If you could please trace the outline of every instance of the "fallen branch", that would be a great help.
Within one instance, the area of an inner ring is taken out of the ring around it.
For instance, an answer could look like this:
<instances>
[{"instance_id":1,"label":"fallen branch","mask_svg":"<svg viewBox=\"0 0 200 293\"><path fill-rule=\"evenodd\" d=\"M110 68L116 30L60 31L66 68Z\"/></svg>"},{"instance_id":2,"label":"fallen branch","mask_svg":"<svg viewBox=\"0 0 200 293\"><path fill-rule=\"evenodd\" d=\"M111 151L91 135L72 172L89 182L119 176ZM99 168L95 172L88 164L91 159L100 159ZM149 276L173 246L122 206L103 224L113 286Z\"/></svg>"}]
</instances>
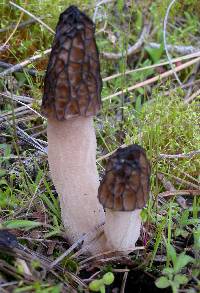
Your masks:
<instances>
[{"instance_id":1,"label":"fallen branch","mask_svg":"<svg viewBox=\"0 0 200 293\"><path fill-rule=\"evenodd\" d=\"M36 70L32 69L21 69L23 68L19 69L16 71L20 72L24 71L23 70L30 74L31 76L35 76L39 74L40 73ZM3 62L4 61L0 61L0 67L3 68L7 68L5 69L11 68L15 65L12 64Z\"/></svg>"},{"instance_id":2,"label":"fallen branch","mask_svg":"<svg viewBox=\"0 0 200 293\"><path fill-rule=\"evenodd\" d=\"M1 93L2 96L12 100L18 101L16 102L24 106L25 108L26 110L26 108L30 110L29 111L33 112L39 116L40 117L44 119L46 118L44 117L38 112L32 108L32 101L30 104L26 104L23 102L22 102L16 98L17 96L8 95ZM2 113L0 116L0 120L3 117L10 115L14 114L13 113L13 111L8 111L10 112ZM15 109L14 108L14 113L16 113L17 112L19 108ZM19 107L22 108L24 107Z\"/></svg>"},{"instance_id":3,"label":"fallen branch","mask_svg":"<svg viewBox=\"0 0 200 293\"><path fill-rule=\"evenodd\" d=\"M35 100L33 98L26 96L20 96L13 94L11 94L8 90L7 92L3 92L1 93L0 91L0 96L10 99L13 99L14 101L26 103L31 103ZM4 114L6 114L5 112Z\"/></svg>"},{"instance_id":4,"label":"fallen branch","mask_svg":"<svg viewBox=\"0 0 200 293\"><path fill-rule=\"evenodd\" d=\"M48 49L43 52L34 56L32 56L29 58L25 60L20 63L15 65L10 68L7 69L0 73L0 78L5 77L7 75L20 70L24 67L33 62L37 60L41 59L45 57L45 55L49 54L51 51L51 49Z\"/></svg>"}]
</instances>

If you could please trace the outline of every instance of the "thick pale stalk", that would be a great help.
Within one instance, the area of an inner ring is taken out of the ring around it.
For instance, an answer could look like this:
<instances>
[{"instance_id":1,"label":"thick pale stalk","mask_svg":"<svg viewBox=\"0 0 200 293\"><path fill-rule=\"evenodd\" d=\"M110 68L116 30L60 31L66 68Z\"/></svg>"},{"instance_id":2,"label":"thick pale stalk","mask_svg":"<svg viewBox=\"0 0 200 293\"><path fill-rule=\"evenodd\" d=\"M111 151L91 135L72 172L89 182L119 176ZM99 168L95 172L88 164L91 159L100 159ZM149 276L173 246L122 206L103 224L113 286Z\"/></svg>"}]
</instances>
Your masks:
<instances>
[{"instance_id":1,"label":"thick pale stalk","mask_svg":"<svg viewBox=\"0 0 200 293\"><path fill-rule=\"evenodd\" d=\"M125 211L115 211L108 209L106 209L106 216L104 230L105 236L107 240L107 245L109 249L118 250L129 250L135 248L135 244L139 237L140 233L141 223L141 219L140 214L141 210L137 210L129 212Z\"/></svg>"},{"instance_id":2,"label":"thick pale stalk","mask_svg":"<svg viewBox=\"0 0 200 293\"><path fill-rule=\"evenodd\" d=\"M92 117L77 117L62 121L58 121L54 119L48 119L47 136L48 134L48 157L51 175L54 184L59 195L63 223L66 229L67 235L71 243L74 242L84 234L92 230L104 221L104 212L102 207L98 201L97 196L99 182L99 178L96 166L96 139L94 130Z\"/></svg>"}]
</instances>

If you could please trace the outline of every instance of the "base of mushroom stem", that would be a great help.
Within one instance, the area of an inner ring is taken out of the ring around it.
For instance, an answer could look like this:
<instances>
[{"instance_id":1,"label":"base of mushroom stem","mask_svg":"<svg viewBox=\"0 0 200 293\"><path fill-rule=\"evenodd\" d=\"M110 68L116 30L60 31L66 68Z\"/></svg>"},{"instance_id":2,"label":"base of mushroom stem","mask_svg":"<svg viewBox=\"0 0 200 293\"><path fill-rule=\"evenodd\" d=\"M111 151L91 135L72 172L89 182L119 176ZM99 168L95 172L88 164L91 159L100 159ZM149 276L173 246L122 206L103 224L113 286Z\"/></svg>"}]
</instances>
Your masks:
<instances>
[{"instance_id":1,"label":"base of mushroom stem","mask_svg":"<svg viewBox=\"0 0 200 293\"><path fill-rule=\"evenodd\" d=\"M106 255L126 255L135 249L135 245L140 235L141 221L140 212L141 214L141 209L129 212L124 212L112 211L106 208L106 216L105 223L100 225L90 232L83 243L81 250L82 250L83 254L95 255L99 254Z\"/></svg>"},{"instance_id":2,"label":"base of mushroom stem","mask_svg":"<svg viewBox=\"0 0 200 293\"><path fill-rule=\"evenodd\" d=\"M106 214L104 230L105 235L106 239L106 244L107 249L112 250L123 251L125 254L125 252L130 253L130 250L135 248L135 244L138 239L140 235L141 221L140 212L141 214L141 209L140 209L133 211L128 212L126 211L113 211L109 209L106 209Z\"/></svg>"}]
</instances>

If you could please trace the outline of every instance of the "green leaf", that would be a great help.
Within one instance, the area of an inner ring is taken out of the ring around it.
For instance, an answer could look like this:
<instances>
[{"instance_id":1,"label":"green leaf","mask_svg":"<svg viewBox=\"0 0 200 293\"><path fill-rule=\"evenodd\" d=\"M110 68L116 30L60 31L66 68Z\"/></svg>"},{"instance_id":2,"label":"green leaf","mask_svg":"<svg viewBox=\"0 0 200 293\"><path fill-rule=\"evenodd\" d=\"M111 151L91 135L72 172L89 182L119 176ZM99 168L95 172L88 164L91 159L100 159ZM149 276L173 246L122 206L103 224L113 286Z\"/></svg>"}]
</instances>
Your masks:
<instances>
[{"instance_id":1,"label":"green leaf","mask_svg":"<svg viewBox=\"0 0 200 293\"><path fill-rule=\"evenodd\" d=\"M109 272L105 274L104 275L102 279L104 284L107 285L111 285L114 281L114 274L111 272Z\"/></svg>"},{"instance_id":2,"label":"green leaf","mask_svg":"<svg viewBox=\"0 0 200 293\"><path fill-rule=\"evenodd\" d=\"M175 266L176 260L177 258L176 251L172 245L171 244L167 244L167 252L171 259L173 263L173 266Z\"/></svg>"},{"instance_id":3,"label":"green leaf","mask_svg":"<svg viewBox=\"0 0 200 293\"><path fill-rule=\"evenodd\" d=\"M16 229L16 228L20 229L24 228L22 229L31 229L42 225L42 223L40 222L25 220L8 220L10 221L5 221L3 224L3 226L9 229Z\"/></svg>"},{"instance_id":4,"label":"green leaf","mask_svg":"<svg viewBox=\"0 0 200 293\"><path fill-rule=\"evenodd\" d=\"M141 11L139 10L137 10L137 17L134 24L137 30L140 30L143 24L143 15Z\"/></svg>"},{"instance_id":5,"label":"green leaf","mask_svg":"<svg viewBox=\"0 0 200 293\"><path fill-rule=\"evenodd\" d=\"M200 250L200 229L197 229L197 230L193 232L194 240L194 245L195 249Z\"/></svg>"},{"instance_id":6,"label":"green leaf","mask_svg":"<svg viewBox=\"0 0 200 293\"><path fill-rule=\"evenodd\" d=\"M89 288L90 290L95 292L99 292L101 287L102 287L103 283L102 284L102 280L96 280L98 279L94 280L91 282L90 281Z\"/></svg>"},{"instance_id":7,"label":"green leaf","mask_svg":"<svg viewBox=\"0 0 200 293\"><path fill-rule=\"evenodd\" d=\"M168 276L173 274L174 273L174 269L172 268L165 268L165 270L164 268L162 272L164 275L168 275Z\"/></svg>"},{"instance_id":8,"label":"green leaf","mask_svg":"<svg viewBox=\"0 0 200 293\"><path fill-rule=\"evenodd\" d=\"M105 286L103 284L100 288L100 293L105 293L106 291L105 290Z\"/></svg>"},{"instance_id":9,"label":"green leaf","mask_svg":"<svg viewBox=\"0 0 200 293\"><path fill-rule=\"evenodd\" d=\"M4 169L0 169L0 177L2 177L6 175L7 171Z\"/></svg>"},{"instance_id":10,"label":"green leaf","mask_svg":"<svg viewBox=\"0 0 200 293\"><path fill-rule=\"evenodd\" d=\"M175 235L176 237L181 236L184 238L186 238L189 234L190 233L185 230L180 228L176 228L175 233Z\"/></svg>"},{"instance_id":11,"label":"green leaf","mask_svg":"<svg viewBox=\"0 0 200 293\"><path fill-rule=\"evenodd\" d=\"M181 269L182 269L190 262L194 262L194 259L191 257L187 255L185 255L185 252L182 252L177 258L176 262L174 266L174 272L177 273L181 271Z\"/></svg>"},{"instance_id":12,"label":"green leaf","mask_svg":"<svg viewBox=\"0 0 200 293\"><path fill-rule=\"evenodd\" d=\"M142 105L141 99L141 96L140 95L136 98L135 109L135 110L137 113L138 115L141 111Z\"/></svg>"},{"instance_id":13,"label":"green leaf","mask_svg":"<svg viewBox=\"0 0 200 293\"><path fill-rule=\"evenodd\" d=\"M159 288L164 288L162 289L169 287L170 286L170 282L169 281L166 277L163 276L161 277L155 281L155 285Z\"/></svg>"},{"instance_id":14,"label":"green leaf","mask_svg":"<svg viewBox=\"0 0 200 293\"><path fill-rule=\"evenodd\" d=\"M59 235L61 233L61 229L60 228L56 228L54 229L48 233L46 234L45 235L45 239L55 236Z\"/></svg>"},{"instance_id":15,"label":"green leaf","mask_svg":"<svg viewBox=\"0 0 200 293\"><path fill-rule=\"evenodd\" d=\"M118 12L122 12L124 4L124 1L122 0L118 0L117 3Z\"/></svg>"},{"instance_id":16,"label":"green leaf","mask_svg":"<svg viewBox=\"0 0 200 293\"><path fill-rule=\"evenodd\" d=\"M183 226L188 225L189 211L190 210L185 210L182 214L180 220L179 221L181 226Z\"/></svg>"},{"instance_id":17,"label":"green leaf","mask_svg":"<svg viewBox=\"0 0 200 293\"><path fill-rule=\"evenodd\" d=\"M146 222L148 218L148 213L147 209L143 208L140 214L140 216L142 220L142 222Z\"/></svg>"},{"instance_id":18,"label":"green leaf","mask_svg":"<svg viewBox=\"0 0 200 293\"><path fill-rule=\"evenodd\" d=\"M174 282L178 284L182 284L180 285L187 284L188 283L188 279L185 275L177 274L174 278Z\"/></svg>"},{"instance_id":19,"label":"green leaf","mask_svg":"<svg viewBox=\"0 0 200 293\"><path fill-rule=\"evenodd\" d=\"M164 48L163 44L158 48L152 48L147 46L146 48L145 46L145 50L147 51L153 62L153 63L157 63L160 60L164 50Z\"/></svg>"}]
</instances>

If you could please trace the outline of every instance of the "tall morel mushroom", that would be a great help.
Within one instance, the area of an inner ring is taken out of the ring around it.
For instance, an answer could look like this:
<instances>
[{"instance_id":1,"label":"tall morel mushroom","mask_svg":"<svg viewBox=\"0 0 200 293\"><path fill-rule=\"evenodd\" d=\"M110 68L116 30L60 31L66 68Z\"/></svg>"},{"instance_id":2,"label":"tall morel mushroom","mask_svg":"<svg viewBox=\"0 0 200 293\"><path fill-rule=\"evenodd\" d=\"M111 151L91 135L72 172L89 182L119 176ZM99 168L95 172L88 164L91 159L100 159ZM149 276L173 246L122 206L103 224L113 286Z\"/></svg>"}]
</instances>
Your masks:
<instances>
[{"instance_id":1,"label":"tall morel mushroom","mask_svg":"<svg viewBox=\"0 0 200 293\"><path fill-rule=\"evenodd\" d=\"M100 69L98 52L94 36L95 30L93 22L83 13L78 10L75 6L71 6L60 15L58 23L47 70L44 83L44 92L41 109L43 114L48 118L47 137L48 135L48 158L52 179L60 198L62 218L70 242L72 243L84 234L90 231L104 221L104 211L97 198L99 179L96 164L96 138L93 123L93 116L97 114L101 106L101 96L102 82L100 74Z\"/></svg>"},{"instance_id":2,"label":"tall morel mushroom","mask_svg":"<svg viewBox=\"0 0 200 293\"><path fill-rule=\"evenodd\" d=\"M144 149L137 145L132 145L127 147L118 149L108 160L106 167L106 172L100 184L98 192L98 197L100 202L106 211L104 231L106 240L106 247L110 249L119 250L129 250L135 247L135 244L140 235L141 221L140 213L142 208L144 207L147 201L149 194L150 165L146 157Z\"/></svg>"}]
</instances>

